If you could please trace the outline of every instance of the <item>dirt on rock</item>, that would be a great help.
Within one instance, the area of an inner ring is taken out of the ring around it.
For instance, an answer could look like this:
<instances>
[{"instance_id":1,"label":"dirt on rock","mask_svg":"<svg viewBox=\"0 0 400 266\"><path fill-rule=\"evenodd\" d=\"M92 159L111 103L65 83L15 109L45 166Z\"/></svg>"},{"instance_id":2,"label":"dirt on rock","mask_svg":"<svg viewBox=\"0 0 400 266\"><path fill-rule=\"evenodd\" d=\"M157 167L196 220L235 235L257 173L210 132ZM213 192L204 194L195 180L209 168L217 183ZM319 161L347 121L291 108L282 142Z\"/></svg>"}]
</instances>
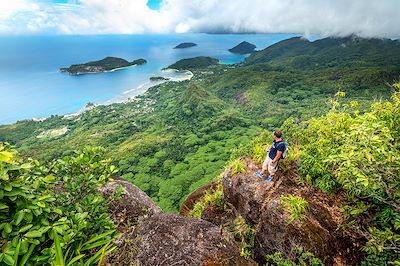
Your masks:
<instances>
[{"instance_id":1,"label":"dirt on rock","mask_svg":"<svg viewBox=\"0 0 400 266\"><path fill-rule=\"evenodd\" d=\"M218 226L225 226L231 224L235 219L237 215L231 208L228 208L224 209L217 205L211 205L206 207L204 211L202 212L201 219L208 221Z\"/></svg>"}]
</instances>

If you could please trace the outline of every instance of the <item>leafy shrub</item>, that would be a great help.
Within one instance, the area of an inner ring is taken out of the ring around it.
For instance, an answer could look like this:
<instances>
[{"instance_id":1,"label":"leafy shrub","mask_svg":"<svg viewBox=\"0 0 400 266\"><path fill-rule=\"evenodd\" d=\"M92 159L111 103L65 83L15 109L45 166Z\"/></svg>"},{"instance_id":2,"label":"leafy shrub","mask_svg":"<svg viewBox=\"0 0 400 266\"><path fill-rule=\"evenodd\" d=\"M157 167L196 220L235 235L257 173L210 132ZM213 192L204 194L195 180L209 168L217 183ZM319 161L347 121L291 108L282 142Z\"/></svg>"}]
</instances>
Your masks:
<instances>
[{"instance_id":1,"label":"leafy shrub","mask_svg":"<svg viewBox=\"0 0 400 266\"><path fill-rule=\"evenodd\" d=\"M208 206L212 205L216 205L220 207L225 208L225 203L223 190L222 185L220 182L215 189L207 189L204 195L201 199L197 201L193 208L188 215L188 216L193 217L200 219L203 212Z\"/></svg>"},{"instance_id":2,"label":"leafy shrub","mask_svg":"<svg viewBox=\"0 0 400 266\"><path fill-rule=\"evenodd\" d=\"M248 258L253 258L254 256L254 247L255 233L255 229L246 223L245 219L240 215L238 215L233 222L227 229L232 233L235 238L235 239L241 250L241 256Z\"/></svg>"},{"instance_id":3,"label":"leafy shrub","mask_svg":"<svg viewBox=\"0 0 400 266\"><path fill-rule=\"evenodd\" d=\"M331 102L332 109L325 116L311 119L299 125L293 125L294 129L291 137L302 145L300 169L300 173L310 182L325 191L330 192L336 189L341 189L345 191L349 201L349 206L344 208L350 220L362 215L369 215L373 218L365 227L364 233L368 241L363 249L369 254L379 255L384 252L392 252L399 251L400 239L400 177L400 84L396 84L392 87L395 89L390 101L377 101L371 105L370 111L361 113L356 102L341 104L339 100L345 95L341 91ZM390 256L396 263L400 262L398 255ZM353 222L354 226L358 226L354 219Z\"/></svg>"},{"instance_id":4,"label":"leafy shrub","mask_svg":"<svg viewBox=\"0 0 400 266\"><path fill-rule=\"evenodd\" d=\"M105 150L100 148L87 148L82 152L77 152L75 157L69 157L42 165L36 160L22 161L13 147L5 143L0 143L0 228L2 239L0 243L0 264L11 265L53 264L60 247L65 251L67 260L79 257L80 262L87 260L89 266L97 262L101 257L89 258L92 253L106 244L108 252L113 248L111 242L115 236L113 223L108 215L106 202L97 190L99 185L104 184L110 175L116 171L115 167L111 165L109 160L103 160L101 156ZM59 239L58 248L55 242Z\"/></svg>"},{"instance_id":5,"label":"leafy shrub","mask_svg":"<svg viewBox=\"0 0 400 266\"><path fill-rule=\"evenodd\" d=\"M237 174L244 173L246 172L246 168L243 162L239 159L231 161L228 165L228 167L231 167L231 172L233 175Z\"/></svg>"},{"instance_id":6,"label":"leafy shrub","mask_svg":"<svg viewBox=\"0 0 400 266\"><path fill-rule=\"evenodd\" d=\"M266 151L272 141L271 133L267 131L263 131L251 141L245 144L240 144L236 149L232 151L231 158L233 160L237 158L244 157L251 157L259 163L263 162L266 156Z\"/></svg>"},{"instance_id":7,"label":"leafy shrub","mask_svg":"<svg viewBox=\"0 0 400 266\"><path fill-rule=\"evenodd\" d=\"M286 258L279 252L277 252L271 255L267 255L266 258L267 262L264 266L322 266L324 265L320 259L315 257L314 253L304 251L304 249L300 247L298 247L293 249L293 253L294 257L292 258Z\"/></svg>"},{"instance_id":8,"label":"leafy shrub","mask_svg":"<svg viewBox=\"0 0 400 266\"><path fill-rule=\"evenodd\" d=\"M296 220L300 220L304 219L308 211L308 204L306 200L298 196L292 195L282 195L281 197L280 195L281 204L287 208L289 209L290 214L289 223L290 223Z\"/></svg>"}]
</instances>

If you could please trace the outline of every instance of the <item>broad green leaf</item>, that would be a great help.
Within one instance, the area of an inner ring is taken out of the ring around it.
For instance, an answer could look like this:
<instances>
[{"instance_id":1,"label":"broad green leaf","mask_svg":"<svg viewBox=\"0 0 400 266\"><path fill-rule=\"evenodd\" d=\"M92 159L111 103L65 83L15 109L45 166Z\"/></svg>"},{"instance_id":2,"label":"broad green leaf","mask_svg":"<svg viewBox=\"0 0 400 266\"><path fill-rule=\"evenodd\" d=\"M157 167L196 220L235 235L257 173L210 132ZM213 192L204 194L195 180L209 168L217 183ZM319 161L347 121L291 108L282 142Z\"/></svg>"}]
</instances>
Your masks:
<instances>
[{"instance_id":1,"label":"broad green leaf","mask_svg":"<svg viewBox=\"0 0 400 266\"><path fill-rule=\"evenodd\" d=\"M14 262L14 266L17 266L19 253L21 242L21 240L19 240L15 250L14 256L13 258Z\"/></svg>"},{"instance_id":2,"label":"broad green leaf","mask_svg":"<svg viewBox=\"0 0 400 266\"><path fill-rule=\"evenodd\" d=\"M6 171L2 171L1 173L0 171L0 180L4 180L5 181L9 180L9 176Z\"/></svg>"},{"instance_id":3,"label":"broad green leaf","mask_svg":"<svg viewBox=\"0 0 400 266\"><path fill-rule=\"evenodd\" d=\"M30 222L28 223L32 222L33 218L33 214L30 212L26 212L26 213L24 217L25 221Z\"/></svg>"},{"instance_id":4,"label":"broad green leaf","mask_svg":"<svg viewBox=\"0 0 400 266\"><path fill-rule=\"evenodd\" d=\"M5 223L4 228L3 226L3 231L8 234L9 233L12 231L12 225L9 223Z\"/></svg>"},{"instance_id":5,"label":"broad green leaf","mask_svg":"<svg viewBox=\"0 0 400 266\"><path fill-rule=\"evenodd\" d=\"M20 211L16 214L14 224L18 226L20 224L23 219L25 215L25 211L23 210Z\"/></svg>"},{"instance_id":6,"label":"broad green leaf","mask_svg":"<svg viewBox=\"0 0 400 266\"><path fill-rule=\"evenodd\" d=\"M7 207L9 206L3 203L0 203L0 211L3 211L1 210L6 211L7 211L9 207Z\"/></svg>"},{"instance_id":7,"label":"broad green leaf","mask_svg":"<svg viewBox=\"0 0 400 266\"><path fill-rule=\"evenodd\" d=\"M44 181L49 182L56 180L56 177L52 175L49 175L45 177L44 180Z\"/></svg>"},{"instance_id":8,"label":"broad green leaf","mask_svg":"<svg viewBox=\"0 0 400 266\"><path fill-rule=\"evenodd\" d=\"M20 255L23 255L27 253L29 246L29 244L28 239L23 239L21 240Z\"/></svg>"},{"instance_id":9,"label":"broad green leaf","mask_svg":"<svg viewBox=\"0 0 400 266\"><path fill-rule=\"evenodd\" d=\"M25 163L19 166L21 167L19 168L24 169L28 169L32 168L32 165L29 163Z\"/></svg>"},{"instance_id":10,"label":"broad green leaf","mask_svg":"<svg viewBox=\"0 0 400 266\"><path fill-rule=\"evenodd\" d=\"M15 262L15 261L12 256L11 256L7 254L6 253L3 259L3 262L8 265L13 266Z\"/></svg>"},{"instance_id":11,"label":"broad green leaf","mask_svg":"<svg viewBox=\"0 0 400 266\"><path fill-rule=\"evenodd\" d=\"M21 233L25 232L30 229L33 225L34 224L30 224L23 226L19 231L19 233Z\"/></svg>"},{"instance_id":12,"label":"broad green leaf","mask_svg":"<svg viewBox=\"0 0 400 266\"><path fill-rule=\"evenodd\" d=\"M6 151L1 151L0 154L0 162L12 163L14 155L13 153Z\"/></svg>"},{"instance_id":13,"label":"broad green leaf","mask_svg":"<svg viewBox=\"0 0 400 266\"><path fill-rule=\"evenodd\" d=\"M36 245L36 246L40 244L40 241L36 239L32 238L29 238L28 241L30 243Z\"/></svg>"},{"instance_id":14,"label":"broad green leaf","mask_svg":"<svg viewBox=\"0 0 400 266\"><path fill-rule=\"evenodd\" d=\"M24 255L22 259L21 258L20 266L24 266L29 259L33 252L36 246L35 244L31 244L29 247L28 252Z\"/></svg>"},{"instance_id":15,"label":"broad green leaf","mask_svg":"<svg viewBox=\"0 0 400 266\"><path fill-rule=\"evenodd\" d=\"M22 190L19 188L15 188L15 186L13 190L11 187L11 190L7 192L7 191L3 194L6 196L10 197L14 197L22 194Z\"/></svg>"},{"instance_id":16,"label":"broad green leaf","mask_svg":"<svg viewBox=\"0 0 400 266\"><path fill-rule=\"evenodd\" d=\"M52 210L54 211L53 212L58 214L61 215L62 215L62 213L61 209L56 208Z\"/></svg>"},{"instance_id":17,"label":"broad green leaf","mask_svg":"<svg viewBox=\"0 0 400 266\"><path fill-rule=\"evenodd\" d=\"M39 202L38 201L36 205L42 208L44 208L46 206L45 203L44 203L40 201Z\"/></svg>"},{"instance_id":18,"label":"broad green leaf","mask_svg":"<svg viewBox=\"0 0 400 266\"><path fill-rule=\"evenodd\" d=\"M41 237L43 233L39 230L33 230L31 231L30 231L24 235L25 237L30 238L36 238Z\"/></svg>"},{"instance_id":19,"label":"broad green leaf","mask_svg":"<svg viewBox=\"0 0 400 266\"><path fill-rule=\"evenodd\" d=\"M4 190L9 192L10 191L12 190L12 185L7 183L7 184L4 185Z\"/></svg>"}]
</instances>

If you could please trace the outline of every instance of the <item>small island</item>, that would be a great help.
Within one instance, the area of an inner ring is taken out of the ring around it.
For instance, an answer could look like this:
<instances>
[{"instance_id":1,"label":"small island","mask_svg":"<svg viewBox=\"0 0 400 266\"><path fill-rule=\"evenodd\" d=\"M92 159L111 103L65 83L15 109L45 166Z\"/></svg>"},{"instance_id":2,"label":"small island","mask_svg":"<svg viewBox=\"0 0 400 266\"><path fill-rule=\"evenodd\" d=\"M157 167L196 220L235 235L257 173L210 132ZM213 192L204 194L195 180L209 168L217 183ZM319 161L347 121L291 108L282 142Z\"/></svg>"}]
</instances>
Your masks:
<instances>
[{"instance_id":1,"label":"small island","mask_svg":"<svg viewBox=\"0 0 400 266\"><path fill-rule=\"evenodd\" d=\"M171 69L183 70L197 68L202 68L214 65L217 65L219 62L219 60L214 58L204 56L201 56L197 57L185 59L180 60L166 68Z\"/></svg>"},{"instance_id":2,"label":"small island","mask_svg":"<svg viewBox=\"0 0 400 266\"><path fill-rule=\"evenodd\" d=\"M232 53L238 54L242 54L241 55L252 53L254 52L256 47L255 45L245 41L242 42L236 46L228 50Z\"/></svg>"},{"instance_id":3,"label":"small island","mask_svg":"<svg viewBox=\"0 0 400 266\"><path fill-rule=\"evenodd\" d=\"M91 73L95 73L108 72L117 70L125 68L131 66L142 65L148 62L144 59L138 59L131 62L121 58L113 57L107 57L103 59L96 61L92 61L87 63L81 64L74 64L67 68L61 68L60 71L62 72L66 72L72 75L78 75Z\"/></svg>"},{"instance_id":4,"label":"small island","mask_svg":"<svg viewBox=\"0 0 400 266\"><path fill-rule=\"evenodd\" d=\"M181 49L193 47L198 45L195 43L187 42L183 42L185 43L180 43L180 44L174 47L174 49Z\"/></svg>"}]
</instances>

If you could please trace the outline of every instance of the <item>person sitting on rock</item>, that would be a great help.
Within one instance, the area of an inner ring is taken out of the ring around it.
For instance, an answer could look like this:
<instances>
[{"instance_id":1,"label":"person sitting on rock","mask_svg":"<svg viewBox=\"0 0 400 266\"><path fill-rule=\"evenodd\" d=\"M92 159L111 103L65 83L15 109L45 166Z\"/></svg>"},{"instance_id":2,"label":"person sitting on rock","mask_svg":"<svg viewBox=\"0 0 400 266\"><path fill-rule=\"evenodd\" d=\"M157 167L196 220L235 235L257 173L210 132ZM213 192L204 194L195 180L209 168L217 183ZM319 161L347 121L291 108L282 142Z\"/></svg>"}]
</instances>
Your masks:
<instances>
[{"instance_id":1,"label":"person sitting on rock","mask_svg":"<svg viewBox=\"0 0 400 266\"><path fill-rule=\"evenodd\" d=\"M255 176L262 178L264 178L268 182L272 181L275 174L277 170L279 161L282 157L282 153L286 150L286 145L282 138L282 133L280 130L276 130L273 134L273 138L274 138L272 145L272 146L269 151L264 162L263 163L261 172L255 172Z\"/></svg>"}]
</instances>

